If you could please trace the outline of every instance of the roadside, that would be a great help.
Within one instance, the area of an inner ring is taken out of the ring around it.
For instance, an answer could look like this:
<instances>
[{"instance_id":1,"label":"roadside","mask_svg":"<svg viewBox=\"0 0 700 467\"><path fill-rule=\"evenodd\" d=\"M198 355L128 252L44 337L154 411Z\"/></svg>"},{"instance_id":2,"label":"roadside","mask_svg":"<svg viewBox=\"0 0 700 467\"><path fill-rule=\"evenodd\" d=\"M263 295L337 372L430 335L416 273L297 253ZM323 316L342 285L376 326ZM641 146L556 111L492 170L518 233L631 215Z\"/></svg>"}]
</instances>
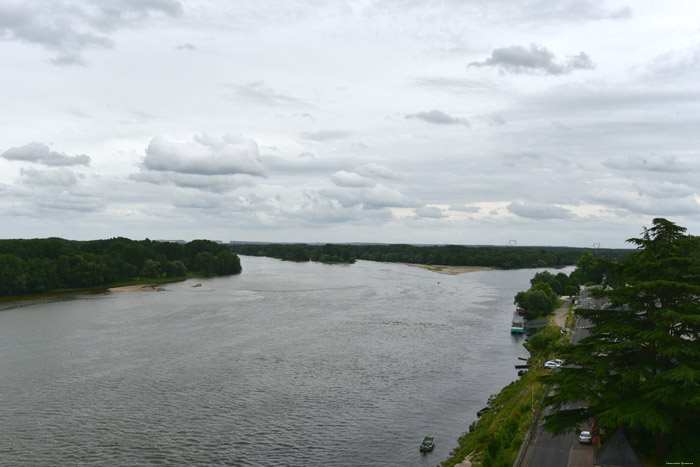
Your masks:
<instances>
[{"instance_id":1,"label":"roadside","mask_svg":"<svg viewBox=\"0 0 700 467\"><path fill-rule=\"evenodd\" d=\"M567 329L566 323L569 316L570 307L571 303L571 298L567 297L562 305L558 308L554 310L553 314L550 318L550 323L559 327L562 329Z\"/></svg>"}]
</instances>

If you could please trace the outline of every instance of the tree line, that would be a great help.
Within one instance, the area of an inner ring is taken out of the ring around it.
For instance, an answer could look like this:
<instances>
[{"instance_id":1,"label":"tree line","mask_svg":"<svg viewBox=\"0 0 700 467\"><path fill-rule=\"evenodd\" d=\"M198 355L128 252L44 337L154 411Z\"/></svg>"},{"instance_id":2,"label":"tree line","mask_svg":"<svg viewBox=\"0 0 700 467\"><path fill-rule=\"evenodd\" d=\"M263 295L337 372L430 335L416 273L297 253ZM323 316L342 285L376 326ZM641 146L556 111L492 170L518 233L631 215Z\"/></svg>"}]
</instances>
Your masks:
<instances>
[{"instance_id":1,"label":"tree line","mask_svg":"<svg viewBox=\"0 0 700 467\"><path fill-rule=\"evenodd\" d=\"M216 275L235 274L241 271L240 259L224 245L206 240L196 240L186 243L152 241L148 239L140 241L119 237L106 240L74 241L57 238L37 239L18 239L0 240L0 295L16 295L47 292L52 290L95 287L133 280L172 278L185 278L188 274L201 275Z\"/></svg>"},{"instance_id":2,"label":"tree line","mask_svg":"<svg viewBox=\"0 0 700 467\"><path fill-rule=\"evenodd\" d=\"M233 252L244 255L273 257L284 260L298 261L352 262L356 259L383 262L397 262L434 265L457 266L479 266L509 269L547 267L560 267L575 264L584 252L591 252L591 249L563 247L516 247L478 246L445 245L437 246L420 246L404 244L331 244L321 245L299 244L254 244L236 243L230 245ZM622 249L602 249L598 253L613 259L625 258L631 250Z\"/></svg>"}]
</instances>

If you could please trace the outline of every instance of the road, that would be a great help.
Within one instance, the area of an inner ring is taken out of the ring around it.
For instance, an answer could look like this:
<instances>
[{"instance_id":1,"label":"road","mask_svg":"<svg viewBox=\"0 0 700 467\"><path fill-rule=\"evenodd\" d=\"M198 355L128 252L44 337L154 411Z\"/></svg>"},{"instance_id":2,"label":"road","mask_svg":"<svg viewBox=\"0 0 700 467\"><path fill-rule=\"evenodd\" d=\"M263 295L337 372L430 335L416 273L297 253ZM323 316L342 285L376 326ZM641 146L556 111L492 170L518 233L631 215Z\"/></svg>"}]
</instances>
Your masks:
<instances>
[{"instance_id":1,"label":"road","mask_svg":"<svg viewBox=\"0 0 700 467\"><path fill-rule=\"evenodd\" d=\"M583 445L579 443L577 434L571 433L563 435L554 436L543 430L541 418L533 438L530 442L520 465L532 467L592 467L594 462L594 447L590 445ZM587 329L591 324L588 320L579 319L571 337L571 342L575 344L588 335ZM596 300L588 297L587 293L583 291L578 306L588 308L597 306ZM571 405L566 408L574 407Z\"/></svg>"}]
</instances>

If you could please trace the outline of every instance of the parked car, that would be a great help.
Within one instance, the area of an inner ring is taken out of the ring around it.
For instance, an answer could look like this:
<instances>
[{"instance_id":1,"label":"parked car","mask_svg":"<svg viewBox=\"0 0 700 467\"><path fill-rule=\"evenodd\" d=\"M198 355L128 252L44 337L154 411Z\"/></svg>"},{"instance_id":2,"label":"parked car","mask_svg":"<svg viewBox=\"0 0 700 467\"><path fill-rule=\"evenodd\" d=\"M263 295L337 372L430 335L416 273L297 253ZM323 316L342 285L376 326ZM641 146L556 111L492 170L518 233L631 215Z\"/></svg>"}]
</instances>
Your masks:
<instances>
[{"instance_id":1,"label":"parked car","mask_svg":"<svg viewBox=\"0 0 700 467\"><path fill-rule=\"evenodd\" d=\"M554 369L558 368L562 366L564 362L560 359L554 359L549 361L545 362L544 367L548 369Z\"/></svg>"},{"instance_id":2,"label":"parked car","mask_svg":"<svg viewBox=\"0 0 700 467\"><path fill-rule=\"evenodd\" d=\"M592 439L591 434L589 431L581 431L580 435L579 436L579 442L583 444L590 444L592 443Z\"/></svg>"}]
</instances>

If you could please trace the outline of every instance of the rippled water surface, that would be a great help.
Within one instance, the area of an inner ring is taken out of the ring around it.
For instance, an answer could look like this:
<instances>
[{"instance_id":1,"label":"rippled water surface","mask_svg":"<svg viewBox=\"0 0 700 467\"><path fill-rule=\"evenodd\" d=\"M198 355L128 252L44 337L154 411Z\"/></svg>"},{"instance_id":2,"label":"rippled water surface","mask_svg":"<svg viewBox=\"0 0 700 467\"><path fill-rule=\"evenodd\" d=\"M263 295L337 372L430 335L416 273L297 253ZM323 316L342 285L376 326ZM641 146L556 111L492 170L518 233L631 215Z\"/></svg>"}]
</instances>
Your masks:
<instances>
[{"instance_id":1,"label":"rippled water surface","mask_svg":"<svg viewBox=\"0 0 700 467\"><path fill-rule=\"evenodd\" d=\"M445 460L490 394L516 378L516 357L526 355L519 339L508 334L515 292L525 289L536 270L493 271L447 276L403 265L361 262L351 265L296 264L265 258L241 257L244 272L238 276L195 280L167 285L165 292L76 295L0 305L0 466L54 465L433 466ZM436 434L436 448L431 454L419 454L418 445L424 434Z\"/></svg>"}]
</instances>

